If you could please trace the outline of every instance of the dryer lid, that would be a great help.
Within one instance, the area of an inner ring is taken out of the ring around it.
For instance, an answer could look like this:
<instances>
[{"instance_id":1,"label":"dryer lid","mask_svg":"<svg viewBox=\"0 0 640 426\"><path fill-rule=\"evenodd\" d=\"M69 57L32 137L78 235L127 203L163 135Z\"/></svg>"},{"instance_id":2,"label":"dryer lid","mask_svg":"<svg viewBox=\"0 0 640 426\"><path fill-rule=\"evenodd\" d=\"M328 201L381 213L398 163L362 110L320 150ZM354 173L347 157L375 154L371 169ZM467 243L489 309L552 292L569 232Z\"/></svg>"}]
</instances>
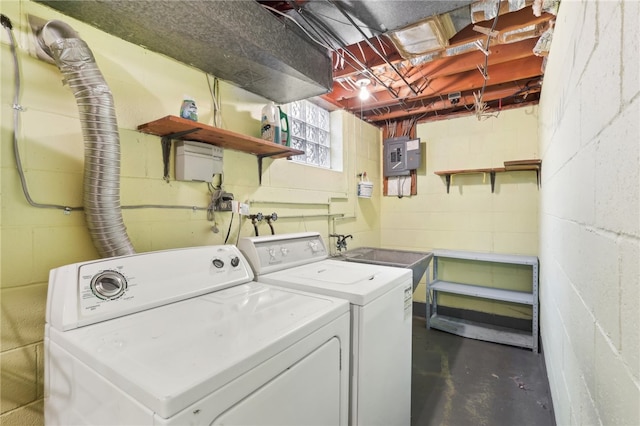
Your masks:
<instances>
[{"instance_id":1,"label":"dryer lid","mask_svg":"<svg viewBox=\"0 0 640 426\"><path fill-rule=\"evenodd\" d=\"M92 325L64 332L48 327L49 339L64 348L121 389L164 418L168 418L282 351L348 311L349 307L346 301L318 295L306 295L285 289L269 287L254 282Z\"/></svg>"}]
</instances>

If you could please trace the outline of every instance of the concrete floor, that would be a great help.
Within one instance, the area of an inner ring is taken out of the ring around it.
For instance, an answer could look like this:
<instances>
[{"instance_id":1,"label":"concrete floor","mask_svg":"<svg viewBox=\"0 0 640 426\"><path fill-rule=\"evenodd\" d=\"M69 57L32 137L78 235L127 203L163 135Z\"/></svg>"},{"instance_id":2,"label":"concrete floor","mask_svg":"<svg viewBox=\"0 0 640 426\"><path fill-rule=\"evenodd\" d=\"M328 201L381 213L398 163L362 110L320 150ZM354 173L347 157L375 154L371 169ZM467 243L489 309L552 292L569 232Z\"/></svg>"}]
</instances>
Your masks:
<instances>
[{"instance_id":1,"label":"concrete floor","mask_svg":"<svg viewBox=\"0 0 640 426\"><path fill-rule=\"evenodd\" d=\"M412 426L424 426L428 425L451 426L480 425L497 426L555 425L553 410L546 370L542 354L536 354L530 350L470 339L437 330L426 330L424 318L414 317L413 332Z\"/></svg>"}]
</instances>

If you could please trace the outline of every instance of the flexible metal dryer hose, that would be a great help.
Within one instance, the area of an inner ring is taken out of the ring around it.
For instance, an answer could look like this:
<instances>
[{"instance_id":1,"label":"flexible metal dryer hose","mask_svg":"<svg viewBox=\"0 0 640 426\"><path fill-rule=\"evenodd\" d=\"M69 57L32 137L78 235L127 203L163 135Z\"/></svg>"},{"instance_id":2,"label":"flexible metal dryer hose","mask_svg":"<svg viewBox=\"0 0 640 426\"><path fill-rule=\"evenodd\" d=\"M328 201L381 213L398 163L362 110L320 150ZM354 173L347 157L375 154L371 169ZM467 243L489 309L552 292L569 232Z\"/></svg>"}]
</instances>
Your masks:
<instances>
[{"instance_id":1,"label":"flexible metal dryer hose","mask_svg":"<svg viewBox=\"0 0 640 426\"><path fill-rule=\"evenodd\" d=\"M108 86L96 63L93 55L88 46L69 25L56 19L46 23L39 32L38 39L43 49L55 62L74 95L78 106L85 148L84 181L84 209L87 225L94 244L102 257L107 257L133 254L135 251L126 231L122 216L120 201L120 146L118 129L113 98Z\"/></svg>"}]
</instances>

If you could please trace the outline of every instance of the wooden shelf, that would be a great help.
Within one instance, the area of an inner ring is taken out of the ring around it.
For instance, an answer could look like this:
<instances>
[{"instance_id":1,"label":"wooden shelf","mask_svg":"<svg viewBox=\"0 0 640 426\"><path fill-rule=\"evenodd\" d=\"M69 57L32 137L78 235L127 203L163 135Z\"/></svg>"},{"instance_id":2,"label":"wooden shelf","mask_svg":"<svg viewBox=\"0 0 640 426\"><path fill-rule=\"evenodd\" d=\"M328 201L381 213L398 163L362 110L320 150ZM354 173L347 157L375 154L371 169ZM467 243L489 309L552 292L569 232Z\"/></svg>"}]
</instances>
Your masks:
<instances>
[{"instance_id":1,"label":"wooden shelf","mask_svg":"<svg viewBox=\"0 0 640 426\"><path fill-rule=\"evenodd\" d=\"M139 125L137 129L141 132L162 137L163 150L170 149L171 140L178 139L184 139L207 143L228 149L249 153L257 156L259 165L259 179L261 184L262 168L262 159L266 157L275 158L287 158L292 156L304 154L304 151L295 149L258 138L239 134L229 131L179 117L170 115L151 122ZM165 161L165 179L168 179L168 166Z\"/></svg>"},{"instance_id":2,"label":"wooden shelf","mask_svg":"<svg viewBox=\"0 0 640 426\"><path fill-rule=\"evenodd\" d=\"M530 160L526 160L504 161L504 167L492 168L460 169L455 170L435 171L434 174L445 177L447 192L448 194L450 190L451 178L453 175L468 174L484 174L489 173L491 182L491 192L493 193L495 189L495 179L496 173L499 173L513 171L535 171L537 184L540 185L540 179L541 159L532 159Z\"/></svg>"}]
</instances>

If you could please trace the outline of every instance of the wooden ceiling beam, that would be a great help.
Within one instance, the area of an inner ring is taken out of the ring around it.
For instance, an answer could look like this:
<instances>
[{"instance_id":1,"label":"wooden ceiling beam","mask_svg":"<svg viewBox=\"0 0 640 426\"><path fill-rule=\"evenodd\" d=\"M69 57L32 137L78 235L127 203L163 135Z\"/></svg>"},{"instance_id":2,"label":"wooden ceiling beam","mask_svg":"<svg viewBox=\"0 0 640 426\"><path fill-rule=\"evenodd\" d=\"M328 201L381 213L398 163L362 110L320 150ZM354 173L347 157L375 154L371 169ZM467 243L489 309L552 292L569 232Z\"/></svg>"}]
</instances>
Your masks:
<instances>
[{"instance_id":1,"label":"wooden ceiling beam","mask_svg":"<svg viewBox=\"0 0 640 426\"><path fill-rule=\"evenodd\" d=\"M494 30L502 34L513 31L522 29L531 26L545 26L550 20L554 18L554 14L544 13L539 17L534 17L532 7L526 7L521 10L505 14L498 17L498 21ZM486 37L478 33L473 27L477 25L489 29L493 26L493 20L488 20L468 25L453 36L450 40L450 46L459 46L473 42L479 38L486 41ZM499 38L494 42L499 42Z\"/></svg>"},{"instance_id":2,"label":"wooden ceiling beam","mask_svg":"<svg viewBox=\"0 0 640 426\"><path fill-rule=\"evenodd\" d=\"M468 53L455 57L451 57L438 60L425 64L420 67L414 67L405 77L412 85L425 77L431 80L440 77L454 75L466 71L477 70L478 65L484 64L484 54L478 51ZM533 51L536 41L533 39L507 45L491 47L492 54L489 57L489 67L511 61L534 56ZM346 89L338 83L334 81L333 90L325 96L333 98L334 101L338 103L350 98L357 97L358 91L354 89L350 90ZM378 92L387 90L379 85L373 85L368 88L375 97ZM404 86L403 82L399 81L390 85L395 91L401 91Z\"/></svg>"},{"instance_id":3,"label":"wooden ceiling beam","mask_svg":"<svg viewBox=\"0 0 640 426\"><path fill-rule=\"evenodd\" d=\"M347 50L370 69L386 65L385 61L378 55L373 50L366 42L361 42L359 47L355 44L345 47L344 50ZM341 59L333 52L333 63L334 67L333 74L334 79L345 78L365 72L346 54L344 63L340 63ZM380 40L384 45L382 48L377 38L372 38L368 41L376 46L380 52L386 52L386 56L389 61L394 64L404 60L391 42L385 37L381 35ZM336 62L340 65L336 68Z\"/></svg>"},{"instance_id":4,"label":"wooden ceiling beam","mask_svg":"<svg viewBox=\"0 0 640 426\"><path fill-rule=\"evenodd\" d=\"M462 95L458 104L454 105L447 99L433 98L424 102L424 105L420 105L421 102L417 101L407 108L403 109L396 107L385 113L377 113L370 111L362 116L368 121L376 122L374 121L396 120L408 116L421 115L426 113L444 110L450 110L456 108L469 107L474 105L474 95L470 92ZM486 87L483 97L483 102L488 102L501 99L509 98L522 91L522 87L526 85L528 81L524 80L519 82L507 83L499 85ZM525 93L529 94L540 92L541 86L538 84L530 87Z\"/></svg>"},{"instance_id":5,"label":"wooden ceiling beam","mask_svg":"<svg viewBox=\"0 0 640 426\"><path fill-rule=\"evenodd\" d=\"M545 12L541 17L532 17L533 13L529 6L519 11L500 15L496 29L500 33L505 33L526 28L532 26L537 26L535 31L529 34L529 38L537 38L545 28L547 24L554 16ZM454 49L461 46L478 41L484 44L486 40L486 36L472 29L476 25L490 29L494 21L484 21L474 24L470 24L452 37L446 49ZM370 48L367 43L363 42L359 44L354 44L344 48L364 63L371 69L385 65L385 61ZM340 60L334 52L333 56L334 72L334 79L345 78L364 71L348 59L344 61L341 68L336 68L336 62ZM376 37L368 40L379 48L381 40L385 48L378 50L387 52L387 59L393 63L405 61L391 42L385 37L380 36L380 42ZM493 38L491 46L508 45L518 40L511 40L506 44L502 42L500 38ZM442 58L452 58L458 55L449 55ZM441 55L447 55L444 50Z\"/></svg>"},{"instance_id":6,"label":"wooden ceiling beam","mask_svg":"<svg viewBox=\"0 0 640 426\"><path fill-rule=\"evenodd\" d=\"M480 64L484 64L485 60L485 55L479 51L474 51L457 56L445 58L425 64L420 68L420 72L432 79L440 77L447 76L474 69ZM531 56L533 55L533 49L538 40L534 39L528 39L519 42L505 45L497 45L490 48L490 54L488 58L489 66L503 63Z\"/></svg>"},{"instance_id":7,"label":"wooden ceiling beam","mask_svg":"<svg viewBox=\"0 0 640 426\"><path fill-rule=\"evenodd\" d=\"M419 96L413 96L409 90L404 88L399 91L399 99L394 98L387 92L376 92L368 101L362 101L343 89L339 97L334 94L322 96L328 100L332 98L344 108L349 110L362 108L366 110L396 105L405 101L417 101L454 92L460 92L480 89L485 81L479 70L475 69L457 74L431 80L428 85ZM542 57L530 56L521 59L491 66L488 68L489 81L491 85L541 76ZM344 96L349 94L349 97Z\"/></svg>"},{"instance_id":8,"label":"wooden ceiling beam","mask_svg":"<svg viewBox=\"0 0 640 426\"><path fill-rule=\"evenodd\" d=\"M473 114L474 94L486 85L482 100L497 110L499 101L502 110L538 102L542 79L544 58L533 55L533 50L540 36L550 25L555 16L547 13L535 18L530 4L532 0L525 0L528 5L519 11L503 13L508 3L503 0L501 12L489 44L489 54L488 59L475 44L485 47L487 40L486 32L491 30L495 19L471 23L451 38L448 47L438 52L432 60L415 66L401 56L391 41L385 37L368 39L399 71L399 75L364 41L344 48L358 60L346 59L333 70L334 83L332 92L317 98L328 105L347 110L377 125L381 122L428 115L427 121ZM358 90L354 82L363 73L375 73L368 88L372 96L364 102L358 98ZM448 94L460 92L460 101L454 105L449 101ZM488 66L486 83L481 70L487 60ZM334 66L339 62L339 56L333 53ZM530 96L523 99L525 86Z\"/></svg>"},{"instance_id":9,"label":"wooden ceiling beam","mask_svg":"<svg viewBox=\"0 0 640 426\"><path fill-rule=\"evenodd\" d=\"M461 111L455 111L457 112L452 112L445 115L445 114L440 115L436 114L431 115L421 118L416 122L423 123L432 122L446 120L454 118L462 117L466 117L474 113L473 112ZM536 105L539 103L539 97L535 96L537 97L533 100L521 103L506 105L502 106L499 110L489 110L488 113L498 113L502 111ZM373 122L373 124L379 126L383 123L377 122L379 123Z\"/></svg>"}]
</instances>

